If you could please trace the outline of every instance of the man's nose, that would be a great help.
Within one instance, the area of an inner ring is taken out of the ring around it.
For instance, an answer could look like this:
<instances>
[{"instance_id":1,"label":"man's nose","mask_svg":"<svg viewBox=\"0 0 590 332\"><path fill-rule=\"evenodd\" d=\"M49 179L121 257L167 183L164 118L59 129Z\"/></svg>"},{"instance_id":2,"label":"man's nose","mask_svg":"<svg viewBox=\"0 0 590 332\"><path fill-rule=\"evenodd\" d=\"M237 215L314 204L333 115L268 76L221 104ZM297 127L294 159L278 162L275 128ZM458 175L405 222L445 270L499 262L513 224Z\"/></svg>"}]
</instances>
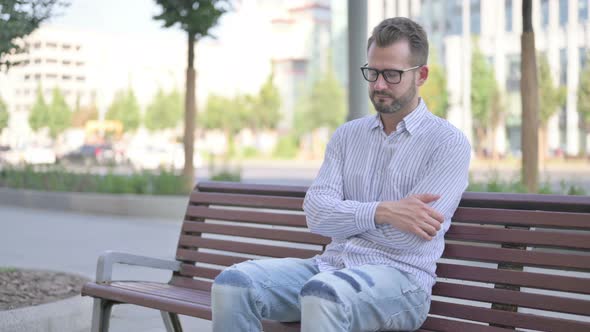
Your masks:
<instances>
[{"instance_id":1,"label":"man's nose","mask_svg":"<svg viewBox=\"0 0 590 332\"><path fill-rule=\"evenodd\" d=\"M384 74L379 74L376 81L374 83L374 89L377 90L383 90L387 88L387 83L384 78L383 75Z\"/></svg>"}]
</instances>

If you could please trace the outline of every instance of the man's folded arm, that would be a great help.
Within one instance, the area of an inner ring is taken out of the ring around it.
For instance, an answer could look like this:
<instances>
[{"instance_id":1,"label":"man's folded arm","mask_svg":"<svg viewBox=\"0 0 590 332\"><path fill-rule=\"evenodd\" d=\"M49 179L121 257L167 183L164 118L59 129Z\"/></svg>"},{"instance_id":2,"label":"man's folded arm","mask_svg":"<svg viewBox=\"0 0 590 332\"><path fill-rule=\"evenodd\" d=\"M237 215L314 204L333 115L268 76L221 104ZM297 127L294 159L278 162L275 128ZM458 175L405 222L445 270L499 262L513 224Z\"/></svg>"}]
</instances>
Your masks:
<instances>
[{"instance_id":1,"label":"man's folded arm","mask_svg":"<svg viewBox=\"0 0 590 332\"><path fill-rule=\"evenodd\" d=\"M307 218L307 223L311 232L329 237L346 238L359 234L375 228L374 216L376 208L379 202L361 202L350 200L344 200L343 187L343 163L340 130L337 130L331 139L327 146L324 161L314 182L308 190L304 202L304 208Z\"/></svg>"}]
</instances>

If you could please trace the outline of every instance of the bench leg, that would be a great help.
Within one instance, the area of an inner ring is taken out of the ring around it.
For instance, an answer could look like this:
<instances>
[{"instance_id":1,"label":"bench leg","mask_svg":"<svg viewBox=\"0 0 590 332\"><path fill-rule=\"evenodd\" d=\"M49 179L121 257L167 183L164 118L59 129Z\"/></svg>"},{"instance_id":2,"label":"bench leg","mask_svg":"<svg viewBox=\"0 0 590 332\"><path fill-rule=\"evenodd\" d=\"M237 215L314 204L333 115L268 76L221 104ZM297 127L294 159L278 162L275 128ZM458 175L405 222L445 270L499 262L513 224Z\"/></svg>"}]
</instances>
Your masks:
<instances>
[{"instance_id":1,"label":"bench leg","mask_svg":"<svg viewBox=\"0 0 590 332\"><path fill-rule=\"evenodd\" d=\"M181 323L179 319L178 314L164 311L161 311L161 313L167 332L182 332L182 328Z\"/></svg>"},{"instance_id":2,"label":"bench leg","mask_svg":"<svg viewBox=\"0 0 590 332\"><path fill-rule=\"evenodd\" d=\"M107 332L109 328L109 324L111 313L112 307L114 303L112 302L100 299L94 299L93 313L92 320L92 325L91 332Z\"/></svg>"}]
</instances>

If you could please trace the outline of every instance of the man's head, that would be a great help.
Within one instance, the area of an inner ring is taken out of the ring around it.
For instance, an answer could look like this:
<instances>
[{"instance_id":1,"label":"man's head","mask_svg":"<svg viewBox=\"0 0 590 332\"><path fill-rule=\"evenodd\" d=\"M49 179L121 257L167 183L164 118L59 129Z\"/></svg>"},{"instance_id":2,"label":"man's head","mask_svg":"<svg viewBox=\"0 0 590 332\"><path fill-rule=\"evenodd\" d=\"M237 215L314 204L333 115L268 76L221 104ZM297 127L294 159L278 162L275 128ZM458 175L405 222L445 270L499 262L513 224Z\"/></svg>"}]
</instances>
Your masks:
<instances>
[{"instance_id":1,"label":"man's head","mask_svg":"<svg viewBox=\"0 0 590 332\"><path fill-rule=\"evenodd\" d=\"M417 90L425 81L428 76L428 69L426 65L428 56L428 42L426 34L422 27L408 18L397 17L384 20L375 27L367 44L368 62L362 73L369 82L369 95L377 111L381 113L396 113L400 111L409 112L415 107L418 99Z\"/></svg>"}]
</instances>

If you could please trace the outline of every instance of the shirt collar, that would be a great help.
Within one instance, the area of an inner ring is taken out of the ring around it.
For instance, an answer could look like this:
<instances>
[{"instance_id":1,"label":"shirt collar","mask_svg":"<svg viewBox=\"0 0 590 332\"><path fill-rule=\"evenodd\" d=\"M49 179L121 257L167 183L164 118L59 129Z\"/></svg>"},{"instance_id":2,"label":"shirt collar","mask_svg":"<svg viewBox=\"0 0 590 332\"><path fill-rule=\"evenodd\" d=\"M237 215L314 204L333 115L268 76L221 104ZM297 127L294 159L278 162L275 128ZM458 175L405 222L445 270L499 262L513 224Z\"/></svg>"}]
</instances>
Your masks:
<instances>
[{"instance_id":1,"label":"shirt collar","mask_svg":"<svg viewBox=\"0 0 590 332\"><path fill-rule=\"evenodd\" d=\"M419 127L420 122L425 116L428 111L427 107L422 98L419 98L419 104L415 109L402 119L402 121L398 124L398 128L402 133L405 129L411 135L415 134ZM378 112L373 118L370 129L380 128L382 130L384 129L380 116Z\"/></svg>"}]
</instances>

